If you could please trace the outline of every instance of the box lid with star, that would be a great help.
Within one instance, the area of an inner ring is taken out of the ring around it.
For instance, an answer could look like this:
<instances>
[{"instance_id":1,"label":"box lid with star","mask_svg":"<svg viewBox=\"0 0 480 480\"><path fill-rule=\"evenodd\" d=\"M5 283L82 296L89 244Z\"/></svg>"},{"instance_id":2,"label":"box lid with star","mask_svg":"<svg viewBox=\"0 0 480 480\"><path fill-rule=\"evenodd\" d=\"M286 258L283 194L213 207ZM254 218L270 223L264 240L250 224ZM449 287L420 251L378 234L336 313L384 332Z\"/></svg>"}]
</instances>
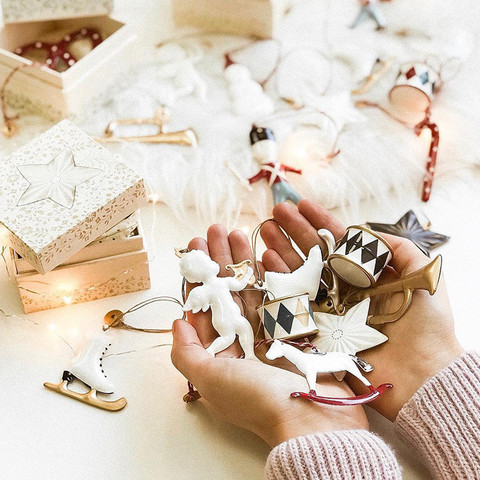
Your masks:
<instances>
[{"instance_id":1,"label":"box lid with star","mask_svg":"<svg viewBox=\"0 0 480 480\"><path fill-rule=\"evenodd\" d=\"M1 167L0 186L0 221L5 228L5 243L9 245L31 264L39 273L46 273L71 257L145 203L147 198L144 180L111 153L70 122L65 119L17 151L6 160Z\"/></svg>"}]
</instances>

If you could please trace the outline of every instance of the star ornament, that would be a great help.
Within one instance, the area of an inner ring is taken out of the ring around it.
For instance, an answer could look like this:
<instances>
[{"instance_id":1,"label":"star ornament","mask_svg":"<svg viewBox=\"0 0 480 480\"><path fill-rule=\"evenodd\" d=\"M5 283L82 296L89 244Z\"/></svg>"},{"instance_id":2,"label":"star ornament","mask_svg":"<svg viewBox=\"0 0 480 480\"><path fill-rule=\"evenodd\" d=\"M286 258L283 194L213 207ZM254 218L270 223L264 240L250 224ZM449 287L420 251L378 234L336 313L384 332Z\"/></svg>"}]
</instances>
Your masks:
<instances>
[{"instance_id":1,"label":"star ornament","mask_svg":"<svg viewBox=\"0 0 480 480\"><path fill-rule=\"evenodd\" d=\"M425 255L430 256L430 250L431 250L447 242L450 237L432 231L422 226L413 210L410 210L394 224L373 223L371 222L368 223L369 227L374 230L382 233L386 233L406 238L412 241Z\"/></svg>"},{"instance_id":2,"label":"star ornament","mask_svg":"<svg viewBox=\"0 0 480 480\"><path fill-rule=\"evenodd\" d=\"M47 164L33 164L21 165L17 167L20 173L30 184L23 193L17 203L17 206L22 206L48 199L66 208L71 208L75 202L76 187L81 184L86 182L103 171L96 168L77 166L72 152L70 148L66 148L58 154Z\"/></svg>"},{"instance_id":3,"label":"star ornament","mask_svg":"<svg viewBox=\"0 0 480 480\"><path fill-rule=\"evenodd\" d=\"M369 297L350 309L344 316L340 316L317 312L314 313L314 320L318 329L318 334L313 343L321 352L340 352L352 354L375 347L387 341L388 337L366 324L370 302Z\"/></svg>"}]
</instances>

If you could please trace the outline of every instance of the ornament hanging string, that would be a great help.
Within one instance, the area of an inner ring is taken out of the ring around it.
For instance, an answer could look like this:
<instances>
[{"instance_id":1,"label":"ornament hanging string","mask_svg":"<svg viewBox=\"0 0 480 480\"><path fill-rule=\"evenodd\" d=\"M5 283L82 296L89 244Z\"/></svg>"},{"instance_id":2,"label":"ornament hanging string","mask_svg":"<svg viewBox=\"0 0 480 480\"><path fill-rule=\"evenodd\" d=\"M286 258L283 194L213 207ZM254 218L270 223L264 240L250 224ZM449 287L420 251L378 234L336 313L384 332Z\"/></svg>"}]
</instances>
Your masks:
<instances>
[{"instance_id":1,"label":"ornament hanging string","mask_svg":"<svg viewBox=\"0 0 480 480\"><path fill-rule=\"evenodd\" d=\"M427 202L430 198L435 170L440 138L439 129L437 125L431 121L431 112L430 107L427 107L424 118L418 123L413 125L398 118L384 107L377 103L364 100L359 100L354 104L359 108L370 107L379 109L393 119L407 128L414 131L414 132L418 137L425 128L430 130L431 134L431 138L428 156L427 158L426 169L423 180L422 191L422 201Z\"/></svg>"},{"instance_id":2,"label":"ornament hanging string","mask_svg":"<svg viewBox=\"0 0 480 480\"><path fill-rule=\"evenodd\" d=\"M318 114L326 118L332 125L335 131L335 135L330 149L325 158L329 162L338 155L341 151L338 147L338 143L341 132L337 126L336 122L330 115L323 111L314 107L304 107L296 108L295 106L291 105L294 111L289 111L277 112L269 116L262 119L258 124L263 125L279 120L285 119L294 122L299 119L301 120L302 115ZM307 127L314 127L320 130L322 129L316 122L304 120L306 121L298 121L298 124Z\"/></svg>"},{"instance_id":3,"label":"ornament hanging string","mask_svg":"<svg viewBox=\"0 0 480 480\"><path fill-rule=\"evenodd\" d=\"M137 304L132 307L125 312L123 312L116 310L109 312L105 315L105 323L102 330L106 331L110 328L120 328L130 330L134 330L149 333L169 333L173 330L171 328L165 329L155 329L136 327L125 323L124 319L127 315L156 302L170 302L178 305L183 308L184 304L174 297L168 296L160 296L158 297L153 297ZM183 312L182 320L186 318L186 313Z\"/></svg>"},{"instance_id":4,"label":"ornament hanging string","mask_svg":"<svg viewBox=\"0 0 480 480\"><path fill-rule=\"evenodd\" d=\"M1 86L0 91L0 97L2 116L3 118L2 133L6 138L10 138L14 136L18 131L18 126L17 121L19 118L18 114L11 116L7 114L6 93L6 89L12 79L17 72L23 69L28 68L35 67L39 68L46 67L42 64L37 62L31 62L16 67L8 74Z\"/></svg>"}]
</instances>

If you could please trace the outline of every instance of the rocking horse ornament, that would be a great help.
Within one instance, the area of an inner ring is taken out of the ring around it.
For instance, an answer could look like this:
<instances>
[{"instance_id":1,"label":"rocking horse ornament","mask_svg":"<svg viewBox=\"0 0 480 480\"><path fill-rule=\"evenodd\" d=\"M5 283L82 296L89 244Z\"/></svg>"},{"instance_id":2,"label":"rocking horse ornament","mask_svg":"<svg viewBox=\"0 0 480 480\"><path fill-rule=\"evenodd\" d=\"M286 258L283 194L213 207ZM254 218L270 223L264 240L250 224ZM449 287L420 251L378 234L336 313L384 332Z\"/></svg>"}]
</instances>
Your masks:
<instances>
[{"instance_id":1,"label":"rocking horse ornament","mask_svg":"<svg viewBox=\"0 0 480 480\"><path fill-rule=\"evenodd\" d=\"M274 340L266 355L266 359L273 360L284 357L296 366L299 371L302 372L306 379L309 388L309 392L294 392L290 395L295 398L306 398L315 402L324 404L344 406L368 403L374 400L384 393L388 388L394 388L390 383L382 384L375 388L362 374L360 369L367 373L373 371L373 366L364 360L354 355L341 352L331 352L323 353L315 350L311 353L307 353L303 352L291 345L284 343L279 340ZM347 371L358 379L369 388L370 393L353 397L339 398L318 396L316 389L316 384L317 374L322 373L334 373Z\"/></svg>"}]
</instances>

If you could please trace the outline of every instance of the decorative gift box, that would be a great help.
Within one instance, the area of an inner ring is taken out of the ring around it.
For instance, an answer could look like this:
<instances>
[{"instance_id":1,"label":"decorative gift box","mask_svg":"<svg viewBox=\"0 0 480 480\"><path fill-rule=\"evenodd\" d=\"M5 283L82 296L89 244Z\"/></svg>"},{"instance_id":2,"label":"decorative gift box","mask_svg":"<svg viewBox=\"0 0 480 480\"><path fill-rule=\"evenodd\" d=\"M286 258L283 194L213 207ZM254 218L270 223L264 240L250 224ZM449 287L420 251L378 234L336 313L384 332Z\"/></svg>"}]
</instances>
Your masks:
<instances>
[{"instance_id":1,"label":"decorative gift box","mask_svg":"<svg viewBox=\"0 0 480 480\"><path fill-rule=\"evenodd\" d=\"M148 200L143 179L121 162L112 154L67 120L64 120L11 155L2 165L0 180L0 222L7 228L6 243L39 272L46 273L64 262L140 207Z\"/></svg>"},{"instance_id":2,"label":"decorative gift box","mask_svg":"<svg viewBox=\"0 0 480 480\"><path fill-rule=\"evenodd\" d=\"M13 23L57 19L102 15L106 15L110 13L113 7L113 0L29 0L1 0L3 18L4 24Z\"/></svg>"},{"instance_id":3,"label":"decorative gift box","mask_svg":"<svg viewBox=\"0 0 480 480\"><path fill-rule=\"evenodd\" d=\"M106 15L110 10L112 2L93 0L80 2L65 0L61 1L45 0L38 2L12 0L4 1L4 11L10 12L6 5L30 3L29 16L39 3L53 6L52 19L42 21L32 21L24 23L11 23L0 28L0 85L16 69L6 88L6 98L9 105L16 110L22 109L35 112L52 119L57 120L73 114L80 114L87 109L93 98L97 97L117 80L135 57L135 34L127 25ZM96 29L100 34L102 42L62 73L46 67L28 66L33 62L15 53L19 47L40 42L58 43L66 36L82 29ZM68 4L69 8L63 15L76 18L53 19L59 16L57 4ZM76 13L85 12L84 5L95 4L97 7L80 17ZM94 16L99 9L105 15Z\"/></svg>"},{"instance_id":4,"label":"decorative gift box","mask_svg":"<svg viewBox=\"0 0 480 480\"><path fill-rule=\"evenodd\" d=\"M44 275L39 274L10 248L8 271L11 277L17 284L25 313L30 313L122 294L149 289L150 281L147 252L143 249L144 245L141 230L137 229L130 238L109 243L115 254L102 258L101 255L106 252L102 248L103 244L95 242L81 251L78 255L82 254L87 260L62 265Z\"/></svg>"},{"instance_id":5,"label":"decorative gift box","mask_svg":"<svg viewBox=\"0 0 480 480\"><path fill-rule=\"evenodd\" d=\"M194 26L209 32L220 32L268 38L274 37L279 23L287 8L287 2L283 0L172 0L173 13L175 22L178 26Z\"/></svg>"}]
</instances>

